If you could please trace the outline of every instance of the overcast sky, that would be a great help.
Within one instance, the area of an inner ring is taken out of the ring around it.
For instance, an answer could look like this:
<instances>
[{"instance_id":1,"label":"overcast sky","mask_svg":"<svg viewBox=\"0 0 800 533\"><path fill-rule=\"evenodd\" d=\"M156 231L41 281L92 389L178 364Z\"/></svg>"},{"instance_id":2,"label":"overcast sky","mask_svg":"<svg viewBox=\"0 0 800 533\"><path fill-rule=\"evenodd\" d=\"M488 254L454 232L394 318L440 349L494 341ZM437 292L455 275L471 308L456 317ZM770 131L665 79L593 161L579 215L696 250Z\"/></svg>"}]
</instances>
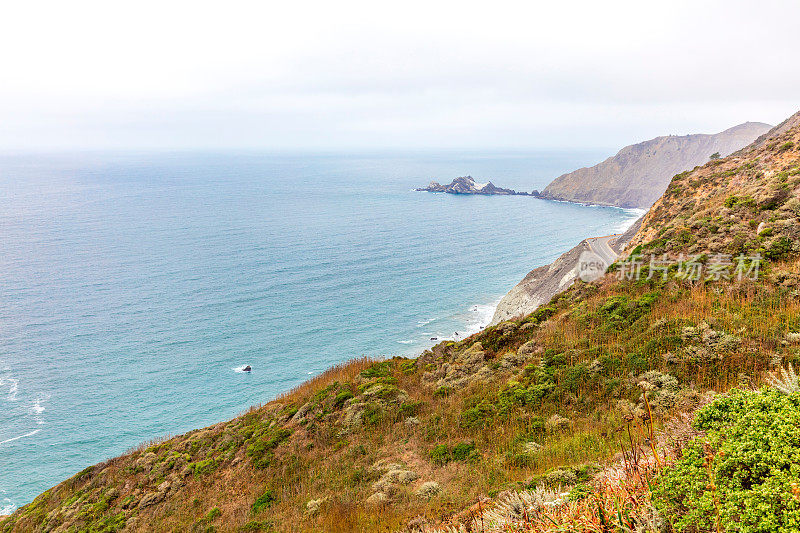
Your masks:
<instances>
[{"instance_id":1,"label":"overcast sky","mask_svg":"<svg viewBox=\"0 0 800 533\"><path fill-rule=\"evenodd\" d=\"M425 148L513 149L618 147L658 135L718 131L748 120L776 123L800 108L799 1L605 1L492 2L370 1L281 2L57 1L6 2L0 10L0 151L77 148L213 148L300 149Z\"/></svg>"}]
</instances>

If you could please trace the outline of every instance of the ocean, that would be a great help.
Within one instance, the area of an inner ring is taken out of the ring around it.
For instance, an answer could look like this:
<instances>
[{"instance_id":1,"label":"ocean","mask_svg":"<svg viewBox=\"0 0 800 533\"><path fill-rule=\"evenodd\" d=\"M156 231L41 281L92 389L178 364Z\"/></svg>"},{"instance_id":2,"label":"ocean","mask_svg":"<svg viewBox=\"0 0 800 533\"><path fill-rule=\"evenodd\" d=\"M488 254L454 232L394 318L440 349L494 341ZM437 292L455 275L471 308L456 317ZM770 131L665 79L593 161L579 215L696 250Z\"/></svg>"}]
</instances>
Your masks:
<instances>
[{"instance_id":1,"label":"ocean","mask_svg":"<svg viewBox=\"0 0 800 533\"><path fill-rule=\"evenodd\" d=\"M444 183L461 174L519 190L541 189L558 174L598 162L608 154L598 152L289 154L243 153L97 153L0 156L0 514L7 513L85 467L121 453L141 442L230 419L255 404L264 403L334 364L362 356L415 355L443 338L474 333L489 320L497 301L532 268L549 262L585 237L622 231L640 212L545 201L528 197L458 196L411 191L435 179Z\"/></svg>"}]
</instances>

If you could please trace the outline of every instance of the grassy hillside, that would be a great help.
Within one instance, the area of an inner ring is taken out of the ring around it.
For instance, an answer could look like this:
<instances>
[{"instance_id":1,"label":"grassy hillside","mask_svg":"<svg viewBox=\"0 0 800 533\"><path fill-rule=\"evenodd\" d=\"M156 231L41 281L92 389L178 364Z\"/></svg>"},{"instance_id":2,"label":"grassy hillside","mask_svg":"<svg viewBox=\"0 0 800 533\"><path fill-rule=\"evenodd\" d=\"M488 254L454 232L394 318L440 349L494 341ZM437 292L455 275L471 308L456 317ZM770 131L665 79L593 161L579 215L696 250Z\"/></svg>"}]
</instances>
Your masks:
<instances>
[{"instance_id":1,"label":"grassy hillside","mask_svg":"<svg viewBox=\"0 0 800 533\"><path fill-rule=\"evenodd\" d=\"M668 462L683 460L681 445L663 443L682 416L708 403L715 393L759 385L769 371L800 361L800 114L770 138L736 154L677 176L646 217L630 252L645 254L639 279L621 279L613 272L592 285L579 283L531 315L497 325L463 341L442 343L416 359L358 360L333 369L268 404L253 409L233 420L141 447L122 456L88 468L46 492L0 524L1 531L380 531L468 524L491 513L519 514L514 530L562 530L609 531L653 527L657 521L681 529L680 514L693 511L689 503L672 501L669 490L652 504L649 487ZM679 265L672 265L665 280L660 270L650 277L650 253L691 256L708 270L725 254L732 255L731 278L691 280ZM739 254L764 257L756 279L737 279L735 268ZM611 493L596 488L620 460L624 466ZM724 514L724 502L712 494L708 509ZM723 517L701 525L700 530L721 530ZM531 516L525 509L550 509ZM687 425L682 434L694 435Z\"/></svg>"}]
</instances>

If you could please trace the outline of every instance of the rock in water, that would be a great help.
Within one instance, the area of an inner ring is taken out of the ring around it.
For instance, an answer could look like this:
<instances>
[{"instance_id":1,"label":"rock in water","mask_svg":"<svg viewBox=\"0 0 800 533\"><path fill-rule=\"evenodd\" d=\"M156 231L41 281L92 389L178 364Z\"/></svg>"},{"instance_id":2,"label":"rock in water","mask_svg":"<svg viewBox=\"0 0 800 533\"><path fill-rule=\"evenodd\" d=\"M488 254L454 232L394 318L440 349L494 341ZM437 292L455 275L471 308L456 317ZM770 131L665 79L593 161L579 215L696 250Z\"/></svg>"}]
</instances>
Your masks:
<instances>
[{"instance_id":1,"label":"rock in water","mask_svg":"<svg viewBox=\"0 0 800 533\"><path fill-rule=\"evenodd\" d=\"M442 192L452 194L481 195L521 195L526 196L530 194L526 192L518 192L514 190L496 187L491 181L484 184L477 184L471 176L456 177L449 185L442 185L433 180L427 187L415 189L416 191L435 192Z\"/></svg>"}]
</instances>

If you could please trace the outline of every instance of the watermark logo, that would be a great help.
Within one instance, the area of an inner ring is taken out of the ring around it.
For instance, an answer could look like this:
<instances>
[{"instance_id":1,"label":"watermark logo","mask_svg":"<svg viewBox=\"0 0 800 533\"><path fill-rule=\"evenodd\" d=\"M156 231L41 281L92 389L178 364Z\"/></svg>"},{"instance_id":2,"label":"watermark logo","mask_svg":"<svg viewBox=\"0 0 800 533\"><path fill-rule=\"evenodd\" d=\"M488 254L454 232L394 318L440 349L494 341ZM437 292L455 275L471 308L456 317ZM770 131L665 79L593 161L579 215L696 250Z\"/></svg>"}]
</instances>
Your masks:
<instances>
[{"instance_id":1,"label":"watermark logo","mask_svg":"<svg viewBox=\"0 0 800 533\"><path fill-rule=\"evenodd\" d=\"M702 280L706 281L735 280L740 281L747 279L754 281L758 279L761 265L763 258L758 254L751 256L740 255L735 257L729 254L718 254L708 257L704 255L688 256L681 254L677 257L671 257L665 254L659 257L652 254L649 258L641 255L633 255L623 262L618 263L616 275L619 280L661 279L665 281L671 276L676 279L694 282Z\"/></svg>"},{"instance_id":2,"label":"watermark logo","mask_svg":"<svg viewBox=\"0 0 800 533\"><path fill-rule=\"evenodd\" d=\"M590 251L585 250L580 255L577 267L577 272L578 278L587 283L598 279L604 275L609 265L602 257Z\"/></svg>"}]
</instances>

